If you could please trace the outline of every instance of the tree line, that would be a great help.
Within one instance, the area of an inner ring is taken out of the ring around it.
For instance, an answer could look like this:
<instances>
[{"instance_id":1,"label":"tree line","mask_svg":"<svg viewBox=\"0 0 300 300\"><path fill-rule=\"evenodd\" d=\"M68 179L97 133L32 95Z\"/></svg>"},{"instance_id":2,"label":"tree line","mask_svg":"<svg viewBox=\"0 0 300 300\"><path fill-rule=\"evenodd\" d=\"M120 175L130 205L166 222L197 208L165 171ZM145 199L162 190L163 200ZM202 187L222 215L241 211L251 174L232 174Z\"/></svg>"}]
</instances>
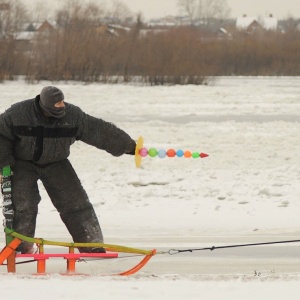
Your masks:
<instances>
[{"instance_id":1,"label":"tree line","mask_svg":"<svg viewBox=\"0 0 300 300\"><path fill-rule=\"evenodd\" d=\"M57 28L46 33L42 32L36 35L29 47L22 44L15 38L19 27L12 28L9 35L2 35L0 42L0 80L14 79L18 74L24 76L28 82L36 82L42 80L58 81L62 80L67 81L72 80L88 82L101 82L112 83L137 81L153 85L176 84L204 84L213 76L249 75L274 76L287 76L300 75L300 32L292 29L284 34L277 32L262 31L251 35L233 30L231 37L214 34L194 26L183 26L170 29L152 30L145 30L139 17L129 31L122 30L113 35L99 20L96 9L90 6L83 7L79 4L71 9L64 8L57 13Z\"/></svg>"}]
</instances>

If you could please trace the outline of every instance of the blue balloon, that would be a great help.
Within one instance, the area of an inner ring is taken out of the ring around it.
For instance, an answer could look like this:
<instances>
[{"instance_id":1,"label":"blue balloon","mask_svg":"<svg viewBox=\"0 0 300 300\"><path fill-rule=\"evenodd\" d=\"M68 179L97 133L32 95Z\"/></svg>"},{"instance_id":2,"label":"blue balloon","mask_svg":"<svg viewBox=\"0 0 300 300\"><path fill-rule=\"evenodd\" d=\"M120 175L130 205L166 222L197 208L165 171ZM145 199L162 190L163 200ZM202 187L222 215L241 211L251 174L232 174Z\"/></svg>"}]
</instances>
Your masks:
<instances>
[{"instance_id":1,"label":"blue balloon","mask_svg":"<svg viewBox=\"0 0 300 300\"><path fill-rule=\"evenodd\" d=\"M184 151L182 150L178 150L177 149L176 154L178 157L182 157L184 155Z\"/></svg>"},{"instance_id":2,"label":"blue balloon","mask_svg":"<svg viewBox=\"0 0 300 300\"><path fill-rule=\"evenodd\" d=\"M158 150L158 154L157 154L159 158L165 158L166 156L166 151L162 149L160 150Z\"/></svg>"}]
</instances>

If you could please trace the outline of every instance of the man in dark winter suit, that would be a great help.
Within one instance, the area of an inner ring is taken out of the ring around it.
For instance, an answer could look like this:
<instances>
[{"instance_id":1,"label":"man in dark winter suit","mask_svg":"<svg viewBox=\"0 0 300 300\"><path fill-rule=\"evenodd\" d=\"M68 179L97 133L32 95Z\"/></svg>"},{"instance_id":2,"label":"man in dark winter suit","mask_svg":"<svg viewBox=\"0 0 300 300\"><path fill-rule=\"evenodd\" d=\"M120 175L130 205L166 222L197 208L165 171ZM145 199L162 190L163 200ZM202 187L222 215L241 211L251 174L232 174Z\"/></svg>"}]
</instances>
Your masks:
<instances>
[{"instance_id":1,"label":"man in dark winter suit","mask_svg":"<svg viewBox=\"0 0 300 300\"><path fill-rule=\"evenodd\" d=\"M115 156L119 156L123 154L134 154L136 145L135 141L126 133L112 124L84 113L80 108L71 104L64 102L64 96L61 90L51 85L43 88L40 94L33 99L26 100L13 105L0 116L0 168L10 165L13 171L12 182L12 199L14 210L13 229L17 232L30 237L34 237L39 203L41 199L36 181L41 180L52 202L75 242L87 243L92 242L103 243L103 235L96 215L92 205L75 172L68 159L70 152L70 147L75 141L79 140L103 150ZM33 248L33 244L23 241L17 250L23 253L30 253ZM104 248L79 248L80 252L105 252Z\"/></svg>"}]
</instances>

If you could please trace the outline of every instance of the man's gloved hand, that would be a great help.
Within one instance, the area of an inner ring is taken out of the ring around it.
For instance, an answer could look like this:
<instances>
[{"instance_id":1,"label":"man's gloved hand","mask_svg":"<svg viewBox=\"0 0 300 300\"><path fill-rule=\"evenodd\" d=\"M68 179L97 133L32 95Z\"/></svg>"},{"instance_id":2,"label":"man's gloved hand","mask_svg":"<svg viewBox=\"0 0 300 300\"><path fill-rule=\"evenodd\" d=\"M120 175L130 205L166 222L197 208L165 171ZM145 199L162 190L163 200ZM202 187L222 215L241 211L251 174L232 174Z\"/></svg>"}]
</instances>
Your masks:
<instances>
[{"instance_id":1,"label":"man's gloved hand","mask_svg":"<svg viewBox=\"0 0 300 300\"><path fill-rule=\"evenodd\" d=\"M135 155L135 149L130 152L129 152L125 154L131 155Z\"/></svg>"},{"instance_id":2,"label":"man's gloved hand","mask_svg":"<svg viewBox=\"0 0 300 300\"><path fill-rule=\"evenodd\" d=\"M132 140L132 142L129 149L125 153L129 155L135 155L136 144L135 141Z\"/></svg>"}]
</instances>

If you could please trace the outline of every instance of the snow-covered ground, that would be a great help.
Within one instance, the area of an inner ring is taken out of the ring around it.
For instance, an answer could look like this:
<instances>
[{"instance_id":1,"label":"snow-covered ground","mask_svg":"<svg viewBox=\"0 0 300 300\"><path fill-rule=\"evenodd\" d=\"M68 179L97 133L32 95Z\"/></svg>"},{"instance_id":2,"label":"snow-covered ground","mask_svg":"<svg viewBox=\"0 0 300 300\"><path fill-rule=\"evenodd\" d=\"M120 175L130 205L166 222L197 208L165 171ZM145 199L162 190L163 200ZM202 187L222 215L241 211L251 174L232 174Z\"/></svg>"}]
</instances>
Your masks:
<instances>
[{"instance_id":1,"label":"snow-covered ground","mask_svg":"<svg viewBox=\"0 0 300 300\"><path fill-rule=\"evenodd\" d=\"M28 85L21 81L0 84L0 113L16 102L36 96L45 85L55 85L63 90L67 102L80 106L87 113L114 123L137 139L141 134L144 138L146 148L191 150L208 153L210 157L202 159L170 158L144 158L141 169L136 169L132 156L113 157L103 152L77 141L72 147L70 159L82 182L99 217L106 243L150 249L155 248L160 250L208 247L225 245L300 239L299 197L300 193L300 77L264 78L233 77L214 79L209 86L186 86L154 87L144 86L41 82L35 85ZM31 299L42 295L43 299L142 299L241 299L299 299L300 270L299 243L281 245L196 252L190 254L164 255L155 256L137 275L128 278L110 277L64 277L53 275L39 278L22 275L3 275L0 282L1 298ZM36 236L54 240L70 241L69 235L41 185L42 201L40 205ZM82 263L89 273L98 274L120 271L136 261L129 258L108 263L98 262ZM65 266L63 261L53 267L58 273ZM34 271L34 265L19 268ZM5 267L1 266L0 272L5 273ZM3 235L0 244L4 245Z\"/></svg>"}]
</instances>

